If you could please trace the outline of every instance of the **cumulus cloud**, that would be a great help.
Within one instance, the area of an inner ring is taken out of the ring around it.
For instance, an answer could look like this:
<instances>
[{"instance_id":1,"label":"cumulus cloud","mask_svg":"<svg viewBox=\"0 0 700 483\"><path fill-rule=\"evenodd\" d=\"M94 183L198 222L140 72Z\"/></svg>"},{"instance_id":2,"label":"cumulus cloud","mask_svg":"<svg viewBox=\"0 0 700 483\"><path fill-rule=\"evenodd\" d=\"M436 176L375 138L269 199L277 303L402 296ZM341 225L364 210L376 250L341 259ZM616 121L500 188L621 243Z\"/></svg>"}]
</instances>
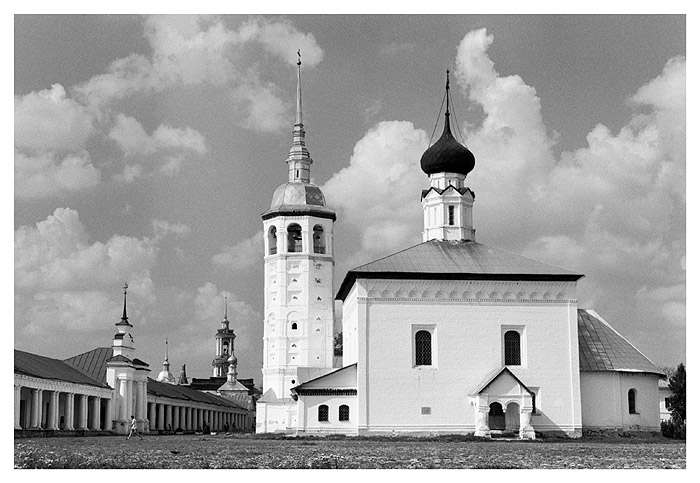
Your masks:
<instances>
[{"instance_id":1,"label":"cumulus cloud","mask_svg":"<svg viewBox=\"0 0 700 483\"><path fill-rule=\"evenodd\" d=\"M63 192L69 192L92 188L99 183L101 176L100 171L92 164L89 154L85 150L85 144L95 131L92 115L83 107L67 96L64 87L55 83L50 89L15 97L15 195L17 199L39 198L53 196Z\"/></svg>"},{"instance_id":2,"label":"cumulus cloud","mask_svg":"<svg viewBox=\"0 0 700 483\"><path fill-rule=\"evenodd\" d=\"M37 92L32 92L23 96L15 96L14 126L15 132L15 147L35 152L60 151L76 151L84 149L86 140L94 133L93 119L91 114L82 106L73 100L67 97L64 87L59 84L54 84L51 88Z\"/></svg>"},{"instance_id":3,"label":"cumulus cloud","mask_svg":"<svg viewBox=\"0 0 700 483\"><path fill-rule=\"evenodd\" d=\"M80 98L93 107L98 109L138 92L153 92L179 85L210 85L229 88L237 103L244 102L247 112L240 122L246 128L267 131L280 128L279 113L288 107L277 93L273 85L260 80L256 68L250 68L251 62L245 59L245 46L254 44L262 47L265 54L292 64L296 61L296 49L301 49L305 66L316 66L324 54L312 34L299 32L290 22L283 20L250 19L235 29L229 29L220 17L210 16L155 15L145 21L145 34L152 51L151 58L135 54L113 62L106 73L95 77L75 89Z\"/></svg>"},{"instance_id":4,"label":"cumulus cloud","mask_svg":"<svg viewBox=\"0 0 700 483\"><path fill-rule=\"evenodd\" d=\"M173 224L163 220L157 220L152 220L152 224L156 239L159 240L167 236L172 235L182 237L187 236L192 233L190 227L184 224L178 223Z\"/></svg>"},{"instance_id":5,"label":"cumulus cloud","mask_svg":"<svg viewBox=\"0 0 700 483\"><path fill-rule=\"evenodd\" d=\"M153 240L114 235L106 242L93 241L80 220L77 211L69 208L57 208L54 213L34 226L21 226L15 232L15 331L24 334L46 333L59 327L69 331L80 331L101 326L106 313L117 315L119 289L125 281L129 283L131 293L139 302L140 308L131 315L139 319L146 306L153 303L152 284L150 272L155 263L158 248Z\"/></svg>"},{"instance_id":6,"label":"cumulus cloud","mask_svg":"<svg viewBox=\"0 0 700 483\"><path fill-rule=\"evenodd\" d=\"M69 155L62 159L58 159L54 154L48 153L29 156L15 150L15 197L19 199L39 198L51 196L64 192L77 191L91 188L99 184L101 177L100 171L93 165L86 152L81 156Z\"/></svg>"},{"instance_id":7,"label":"cumulus cloud","mask_svg":"<svg viewBox=\"0 0 700 483\"><path fill-rule=\"evenodd\" d=\"M378 122L356 145L348 167L335 174L322 188L329 206L337 210L339 218L356 228L362 254L353 258L362 263L371 260L372 256L384 255L421 241L422 215L419 200L420 193L426 184L426 176L420 169L418 162L428 143L427 134L408 121Z\"/></svg>"},{"instance_id":8,"label":"cumulus cloud","mask_svg":"<svg viewBox=\"0 0 700 483\"><path fill-rule=\"evenodd\" d=\"M122 114L118 114L109 135L123 151L127 159L141 161L137 164L128 164L125 169L117 178L128 183L142 175L150 174L155 171L171 176L178 172L183 161L192 155L203 156L207 151L205 139L201 133L189 127L182 129L175 128L165 125L161 125L153 131L152 135L148 134L139 121L132 117Z\"/></svg>"},{"instance_id":9,"label":"cumulus cloud","mask_svg":"<svg viewBox=\"0 0 700 483\"><path fill-rule=\"evenodd\" d=\"M251 237L240 242L235 245L223 248L221 252L216 254L212 258L212 263L218 268L233 271L244 270L257 264L261 263L262 259L261 255L263 247L263 232L260 231Z\"/></svg>"}]
</instances>

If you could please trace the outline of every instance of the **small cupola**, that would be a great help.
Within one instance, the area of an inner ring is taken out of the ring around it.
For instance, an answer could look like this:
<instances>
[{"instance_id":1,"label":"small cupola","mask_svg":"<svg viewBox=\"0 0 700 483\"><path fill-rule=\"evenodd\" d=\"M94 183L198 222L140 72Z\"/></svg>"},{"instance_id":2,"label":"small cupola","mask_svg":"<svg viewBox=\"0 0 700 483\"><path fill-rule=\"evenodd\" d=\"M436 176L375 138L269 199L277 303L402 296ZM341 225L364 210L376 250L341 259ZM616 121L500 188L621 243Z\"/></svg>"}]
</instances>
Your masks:
<instances>
[{"instance_id":1,"label":"small cupola","mask_svg":"<svg viewBox=\"0 0 700 483\"><path fill-rule=\"evenodd\" d=\"M447 100L446 106L444 130L441 137L425 151L420 160L422 170L427 174L430 180L430 188L422 191L421 200L424 211L424 223L423 238L425 242L431 240L460 241L475 241L475 231L473 227L472 211L475 195L465 184L466 175L471 172L475 165L474 155L462 144L455 139L451 131L449 105L450 96L449 87L449 71L448 69L445 96Z\"/></svg>"},{"instance_id":2,"label":"small cupola","mask_svg":"<svg viewBox=\"0 0 700 483\"><path fill-rule=\"evenodd\" d=\"M421 168L428 176L440 173L456 173L466 175L473 170L475 163L475 158L468 148L457 141L452 134L450 126L449 97L449 69L447 72L446 92L447 104L445 114L444 130L440 138L431 146L425 151L420 160Z\"/></svg>"}]
</instances>

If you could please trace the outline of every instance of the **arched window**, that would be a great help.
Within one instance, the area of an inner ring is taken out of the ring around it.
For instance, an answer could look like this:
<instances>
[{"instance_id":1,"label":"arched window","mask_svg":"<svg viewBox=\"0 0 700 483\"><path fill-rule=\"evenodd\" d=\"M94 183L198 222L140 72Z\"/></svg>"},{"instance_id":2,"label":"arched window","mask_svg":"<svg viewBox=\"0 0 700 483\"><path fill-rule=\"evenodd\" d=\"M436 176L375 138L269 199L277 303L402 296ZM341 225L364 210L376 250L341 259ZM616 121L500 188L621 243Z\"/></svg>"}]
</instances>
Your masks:
<instances>
[{"instance_id":1,"label":"arched window","mask_svg":"<svg viewBox=\"0 0 700 483\"><path fill-rule=\"evenodd\" d=\"M432 355L431 332L424 330L416 331L415 338L415 366L432 365Z\"/></svg>"},{"instance_id":2,"label":"arched window","mask_svg":"<svg viewBox=\"0 0 700 483\"><path fill-rule=\"evenodd\" d=\"M301 227L297 224L291 224L287 229L287 250L289 253L302 252L302 232Z\"/></svg>"},{"instance_id":3,"label":"arched window","mask_svg":"<svg viewBox=\"0 0 700 483\"><path fill-rule=\"evenodd\" d=\"M349 421L350 417L349 419L350 413L349 406L345 405L341 405L339 408L339 421Z\"/></svg>"},{"instance_id":4,"label":"arched window","mask_svg":"<svg viewBox=\"0 0 700 483\"><path fill-rule=\"evenodd\" d=\"M298 323L294 322L291 325L291 329L293 330L297 330L297 324Z\"/></svg>"},{"instance_id":5,"label":"arched window","mask_svg":"<svg viewBox=\"0 0 700 483\"><path fill-rule=\"evenodd\" d=\"M225 355L229 354L228 353L229 344L228 341L224 341L222 346L223 348L223 354Z\"/></svg>"},{"instance_id":6,"label":"arched window","mask_svg":"<svg viewBox=\"0 0 700 483\"><path fill-rule=\"evenodd\" d=\"M323 421L327 422L328 421L329 413L329 409L327 405L320 405L318 408L318 421Z\"/></svg>"},{"instance_id":7,"label":"arched window","mask_svg":"<svg viewBox=\"0 0 700 483\"><path fill-rule=\"evenodd\" d=\"M629 414L635 414L637 413L636 408L636 393L635 389L630 389L628 392L628 400Z\"/></svg>"},{"instance_id":8,"label":"arched window","mask_svg":"<svg viewBox=\"0 0 700 483\"><path fill-rule=\"evenodd\" d=\"M325 254L325 248L324 231L322 226L316 225L313 229L313 241L314 253Z\"/></svg>"},{"instance_id":9,"label":"arched window","mask_svg":"<svg viewBox=\"0 0 700 483\"><path fill-rule=\"evenodd\" d=\"M509 330L504 335L504 345L505 365L521 365L520 332Z\"/></svg>"},{"instance_id":10,"label":"arched window","mask_svg":"<svg viewBox=\"0 0 700 483\"><path fill-rule=\"evenodd\" d=\"M268 237L269 255L273 255L277 253L277 241L276 226L271 226L268 233Z\"/></svg>"}]
</instances>

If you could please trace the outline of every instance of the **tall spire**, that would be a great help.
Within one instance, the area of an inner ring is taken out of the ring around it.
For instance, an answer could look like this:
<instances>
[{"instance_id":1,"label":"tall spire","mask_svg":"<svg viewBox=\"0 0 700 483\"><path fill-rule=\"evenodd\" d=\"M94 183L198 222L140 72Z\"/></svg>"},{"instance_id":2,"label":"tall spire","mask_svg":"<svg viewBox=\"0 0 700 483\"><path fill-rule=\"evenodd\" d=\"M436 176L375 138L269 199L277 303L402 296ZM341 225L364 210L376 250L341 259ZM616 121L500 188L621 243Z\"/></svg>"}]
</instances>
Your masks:
<instances>
[{"instance_id":1,"label":"tall spire","mask_svg":"<svg viewBox=\"0 0 700 483\"><path fill-rule=\"evenodd\" d=\"M133 326L128 322L127 311L127 292L128 286L126 282L125 281L123 288L124 291L123 314L119 323L114 324L118 326L123 326L125 325L131 327Z\"/></svg>"},{"instance_id":2,"label":"tall spire","mask_svg":"<svg viewBox=\"0 0 700 483\"><path fill-rule=\"evenodd\" d=\"M450 97L449 92L449 68L446 72L446 102L445 121L444 132L451 132L449 118L450 118L449 105L449 101Z\"/></svg>"},{"instance_id":3,"label":"tall spire","mask_svg":"<svg viewBox=\"0 0 700 483\"><path fill-rule=\"evenodd\" d=\"M176 379L170 371L170 364L168 358L168 340L166 337L165 342L165 358L163 364L163 370L159 373L157 377L157 381L172 384L176 384Z\"/></svg>"},{"instance_id":4,"label":"tall spire","mask_svg":"<svg viewBox=\"0 0 700 483\"><path fill-rule=\"evenodd\" d=\"M301 89L301 55L299 49L297 53L298 57L297 64L298 68L297 77L297 100L295 124L293 131L293 143L287 161L289 168L289 182L295 182L310 183L310 165L313 161L305 144L305 133L303 125Z\"/></svg>"},{"instance_id":5,"label":"tall spire","mask_svg":"<svg viewBox=\"0 0 700 483\"><path fill-rule=\"evenodd\" d=\"M227 296L225 296L225 313L223 321L221 322L222 326L222 329L229 329L229 321L227 315L228 302L227 301Z\"/></svg>"},{"instance_id":6,"label":"tall spire","mask_svg":"<svg viewBox=\"0 0 700 483\"><path fill-rule=\"evenodd\" d=\"M302 115L302 109L301 86L301 73L300 75L301 67L301 55L299 49L297 53L298 55L298 59L297 64L298 68L297 83L297 103L296 120L295 125L303 126Z\"/></svg>"}]
</instances>

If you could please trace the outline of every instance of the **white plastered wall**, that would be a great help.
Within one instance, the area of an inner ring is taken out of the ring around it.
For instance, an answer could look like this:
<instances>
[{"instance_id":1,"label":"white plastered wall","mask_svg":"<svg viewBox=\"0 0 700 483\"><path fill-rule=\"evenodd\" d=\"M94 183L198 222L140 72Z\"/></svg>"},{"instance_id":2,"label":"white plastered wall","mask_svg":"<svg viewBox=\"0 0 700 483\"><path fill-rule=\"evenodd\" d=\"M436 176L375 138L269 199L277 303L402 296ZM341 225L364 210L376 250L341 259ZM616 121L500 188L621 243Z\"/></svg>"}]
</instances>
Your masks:
<instances>
[{"instance_id":1,"label":"white plastered wall","mask_svg":"<svg viewBox=\"0 0 700 483\"><path fill-rule=\"evenodd\" d=\"M357 305L348 321L344 311L343 328L357 324L358 390L359 432L474 432L474 405L468 395L490 372L503 365L502 333L511 328L522 332L522 366L508 366L525 385L538 389L538 413L532 417L532 426L539 431L555 431L577 436L581 433L581 411L576 310L576 282L520 282L373 280L358 279L343 307ZM413 333L416 326L429 325L433 331L433 366L413 367Z\"/></svg>"},{"instance_id":2,"label":"white plastered wall","mask_svg":"<svg viewBox=\"0 0 700 483\"><path fill-rule=\"evenodd\" d=\"M651 374L607 371L609 372L581 372L581 382L582 416L584 429L628 429L646 431L660 431L660 422L658 376ZM630 415L628 405L628 392L631 388L636 390L636 413Z\"/></svg>"}]
</instances>

